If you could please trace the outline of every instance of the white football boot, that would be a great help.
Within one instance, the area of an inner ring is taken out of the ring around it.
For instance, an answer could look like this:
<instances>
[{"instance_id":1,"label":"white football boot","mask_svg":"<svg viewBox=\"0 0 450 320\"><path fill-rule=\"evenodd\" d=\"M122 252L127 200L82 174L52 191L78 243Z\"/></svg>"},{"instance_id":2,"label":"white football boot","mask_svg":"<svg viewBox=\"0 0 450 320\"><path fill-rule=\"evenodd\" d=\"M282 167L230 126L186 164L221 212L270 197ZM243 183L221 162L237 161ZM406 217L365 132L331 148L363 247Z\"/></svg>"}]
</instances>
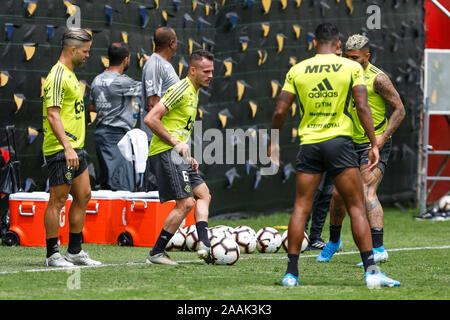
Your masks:
<instances>
[{"instance_id":1,"label":"white football boot","mask_svg":"<svg viewBox=\"0 0 450 320\"><path fill-rule=\"evenodd\" d=\"M48 258L45 259L44 266L61 267L73 267L74 265L73 263L69 262L58 252L56 252Z\"/></svg>"},{"instance_id":2,"label":"white football boot","mask_svg":"<svg viewBox=\"0 0 450 320\"><path fill-rule=\"evenodd\" d=\"M97 266L102 264L101 262L94 260L89 257L87 253L82 250L77 254L72 254L67 251L65 255L65 259L75 265L76 265Z\"/></svg>"}]
</instances>

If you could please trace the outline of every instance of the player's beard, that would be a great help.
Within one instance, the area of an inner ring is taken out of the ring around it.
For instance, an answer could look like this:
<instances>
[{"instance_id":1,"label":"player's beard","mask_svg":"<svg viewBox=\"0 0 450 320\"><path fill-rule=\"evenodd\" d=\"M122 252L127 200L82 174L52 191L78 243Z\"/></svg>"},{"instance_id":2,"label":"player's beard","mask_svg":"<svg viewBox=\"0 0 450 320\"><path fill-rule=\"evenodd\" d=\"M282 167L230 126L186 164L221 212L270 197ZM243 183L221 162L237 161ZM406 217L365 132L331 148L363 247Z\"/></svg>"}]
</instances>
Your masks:
<instances>
[{"instance_id":1,"label":"player's beard","mask_svg":"<svg viewBox=\"0 0 450 320\"><path fill-rule=\"evenodd\" d=\"M73 64L75 67L79 67L80 66L85 62L86 58L82 59L73 59Z\"/></svg>"}]
</instances>

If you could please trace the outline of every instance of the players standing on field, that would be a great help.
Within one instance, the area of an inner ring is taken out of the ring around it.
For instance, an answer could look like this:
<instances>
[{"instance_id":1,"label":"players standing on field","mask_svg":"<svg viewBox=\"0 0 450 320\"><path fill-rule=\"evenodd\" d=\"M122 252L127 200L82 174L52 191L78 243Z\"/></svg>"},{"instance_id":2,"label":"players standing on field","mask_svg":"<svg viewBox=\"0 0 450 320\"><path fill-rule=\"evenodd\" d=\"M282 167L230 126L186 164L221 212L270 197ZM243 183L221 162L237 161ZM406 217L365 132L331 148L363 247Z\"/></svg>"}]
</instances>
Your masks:
<instances>
[{"instance_id":1,"label":"players standing on field","mask_svg":"<svg viewBox=\"0 0 450 320\"><path fill-rule=\"evenodd\" d=\"M374 131L373 121L367 101L367 91L364 81L364 71L359 63L335 55L336 50L340 48L339 33L337 27L329 23L325 23L316 27L314 45L317 51L316 55L297 64L287 73L285 83L279 96L272 122L272 129L280 129L285 121L287 112L296 96L301 114L301 120L299 125L300 147L296 162L296 194L293 213L288 226L288 263L286 273L282 281L283 286L298 286L298 262L300 247L303 240L306 217L310 214L315 192L325 171L332 176L335 186L340 193L349 209L353 237L362 257L365 274L365 283L368 287L387 286L399 286L399 282L389 278L381 272L375 264L370 230L366 217L363 188L352 140L353 124L352 118L357 115L371 143L371 147L368 151L368 169L373 170L379 162L379 151ZM355 102L357 113L352 115L351 108L352 96ZM276 155L280 146L275 146L270 151Z\"/></svg>"},{"instance_id":2,"label":"players standing on field","mask_svg":"<svg viewBox=\"0 0 450 320\"><path fill-rule=\"evenodd\" d=\"M388 77L379 69L369 62L370 56L369 39L363 35L355 34L348 39L345 46L345 54L347 58L361 64L364 70L364 79L368 93L368 101L374 122L374 128L377 146L380 150L380 161L375 169L370 170L368 166L368 149L370 142L361 125L358 118L354 116L354 125L353 140L363 183L367 216L371 230L374 258L374 262L382 262L388 260L388 254L383 245L383 210L376 193L384 173L392 146L391 136L399 126L405 116L405 110L399 95ZM341 244L340 233L343 220L347 211L345 204L338 191L334 190L331 204L330 223L330 241L317 258L317 261L329 261ZM393 112L389 119L386 118L386 106L392 108Z\"/></svg>"},{"instance_id":3,"label":"players standing on field","mask_svg":"<svg viewBox=\"0 0 450 320\"><path fill-rule=\"evenodd\" d=\"M187 143L191 134L196 117L198 102L198 92L201 87L208 87L213 75L214 65L214 56L208 51L198 50L193 52L190 57L187 77L170 87L162 99L154 105L144 120L145 124L149 126L154 135L149 148L150 167L156 177L159 190L160 203L170 200L175 200L175 206L166 219L162 230L154 246L147 257L146 263L176 265L177 263L168 256L165 250L167 244L180 226L183 220L194 206L194 197L196 201L194 214L199 241L198 256L210 263L210 243L208 237L208 228L209 206L211 198L208 187L198 173L198 163L190 154L190 148Z\"/></svg>"},{"instance_id":4,"label":"players standing on field","mask_svg":"<svg viewBox=\"0 0 450 320\"><path fill-rule=\"evenodd\" d=\"M77 265L98 265L102 263L92 259L81 249L82 233L86 212L86 208L91 196L91 190L89 174L84 150L85 134L85 112L83 94L80 84L74 72L74 68L78 67L88 58L92 40L91 35L83 29L75 28L69 28L64 32L62 40L62 50L58 62L53 66L44 83L43 107L43 126L44 132L43 151L49 172L50 198L44 216L44 222L46 234L47 255L45 261L45 266L63 267ZM70 228L68 250L63 258L59 252L58 247L59 215L66 202L69 192L74 196L68 215Z\"/></svg>"}]
</instances>

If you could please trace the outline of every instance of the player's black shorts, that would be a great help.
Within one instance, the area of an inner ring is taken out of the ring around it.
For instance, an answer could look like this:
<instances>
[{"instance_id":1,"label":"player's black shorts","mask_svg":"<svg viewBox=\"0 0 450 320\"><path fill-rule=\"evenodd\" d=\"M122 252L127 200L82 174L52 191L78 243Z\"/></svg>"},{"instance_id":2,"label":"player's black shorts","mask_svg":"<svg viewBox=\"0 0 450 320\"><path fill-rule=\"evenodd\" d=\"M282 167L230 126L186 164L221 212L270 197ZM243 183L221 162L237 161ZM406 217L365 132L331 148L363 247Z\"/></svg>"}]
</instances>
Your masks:
<instances>
[{"instance_id":1,"label":"player's black shorts","mask_svg":"<svg viewBox=\"0 0 450 320\"><path fill-rule=\"evenodd\" d=\"M171 200L176 200L194 196L193 195L193 189L204 182L200 175L193 170L189 164L184 162L183 158L174 150L171 149L149 157L150 167L151 172L156 176L158 187L160 202L162 203Z\"/></svg>"},{"instance_id":2,"label":"player's black shorts","mask_svg":"<svg viewBox=\"0 0 450 320\"><path fill-rule=\"evenodd\" d=\"M305 144L300 146L296 161L296 170L301 172L310 173L321 173L326 171L333 178L341 173L346 168L358 167L357 156L355 152L351 137L344 136L340 136L329 140L313 144Z\"/></svg>"},{"instance_id":3,"label":"player's black shorts","mask_svg":"<svg viewBox=\"0 0 450 320\"><path fill-rule=\"evenodd\" d=\"M388 139L381 150L380 151L380 160L377 166L382 172L384 174L385 169L387 165L388 161L392 148L392 139ZM367 149L370 144L371 143L365 143L359 144L355 143L354 145L355 151L357 155L357 159L360 166L364 165L368 163L368 153Z\"/></svg>"},{"instance_id":4,"label":"player's black shorts","mask_svg":"<svg viewBox=\"0 0 450 320\"><path fill-rule=\"evenodd\" d=\"M47 165L49 172L49 186L51 187L64 184L72 184L73 180L81 174L87 168L86 153L84 149L74 149L78 156L79 160L79 166L78 170L74 171L67 168L65 155L63 150L51 155L45 157Z\"/></svg>"}]
</instances>

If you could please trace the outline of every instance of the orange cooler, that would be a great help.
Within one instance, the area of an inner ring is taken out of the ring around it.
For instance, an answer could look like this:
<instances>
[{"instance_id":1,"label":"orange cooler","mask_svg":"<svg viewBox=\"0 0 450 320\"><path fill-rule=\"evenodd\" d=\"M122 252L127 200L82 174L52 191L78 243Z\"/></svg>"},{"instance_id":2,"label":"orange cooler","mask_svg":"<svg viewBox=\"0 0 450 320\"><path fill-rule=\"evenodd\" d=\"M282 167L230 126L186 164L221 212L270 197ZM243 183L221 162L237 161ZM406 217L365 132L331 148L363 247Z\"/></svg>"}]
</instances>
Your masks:
<instances>
[{"instance_id":1,"label":"orange cooler","mask_svg":"<svg viewBox=\"0 0 450 320\"><path fill-rule=\"evenodd\" d=\"M44 222L44 215L49 199L49 193L43 192L21 192L9 195L10 217L10 227L8 232L8 236L10 240L10 245L33 246L46 246L46 236ZM58 237L58 241L59 245L67 245L69 238L69 224L68 215L73 196L69 195L69 197L60 213L60 225Z\"/></svg>"},{"instance_id":2,"label":"orange cooler","mask_svg":"<svg viewBox=\"0 0 450 320\"><path fill-rule=\"evenodd\" d=\"M84 226L82 231L83 235L83 242L86 243L109 244L115 244L117 240L118 235L125 230L125 226L123 222L123 218L125 214L126 206L126 198L129 192L127 191L98 190L100 191L92 191L90 200L87 206Z\"/></svg>"},{"instance_id":3,"label":"orange cooler","mask_svg":"<svg viewBox=\"0 0 450 320\"><path fill-rule=\"evenodd\" d=\"M163 227L166 218L175 205L175 201L168 201L162 204L160 203L158 191L154 191L152 192L138 192L132 193L127 197L125 221L126 225L125 229L125 233L128 237L129 245L145 247L153 247ZM194 212L194 207L183 222L182 226L192 225L195 224Z\"/></svg>"}]
</instances>

